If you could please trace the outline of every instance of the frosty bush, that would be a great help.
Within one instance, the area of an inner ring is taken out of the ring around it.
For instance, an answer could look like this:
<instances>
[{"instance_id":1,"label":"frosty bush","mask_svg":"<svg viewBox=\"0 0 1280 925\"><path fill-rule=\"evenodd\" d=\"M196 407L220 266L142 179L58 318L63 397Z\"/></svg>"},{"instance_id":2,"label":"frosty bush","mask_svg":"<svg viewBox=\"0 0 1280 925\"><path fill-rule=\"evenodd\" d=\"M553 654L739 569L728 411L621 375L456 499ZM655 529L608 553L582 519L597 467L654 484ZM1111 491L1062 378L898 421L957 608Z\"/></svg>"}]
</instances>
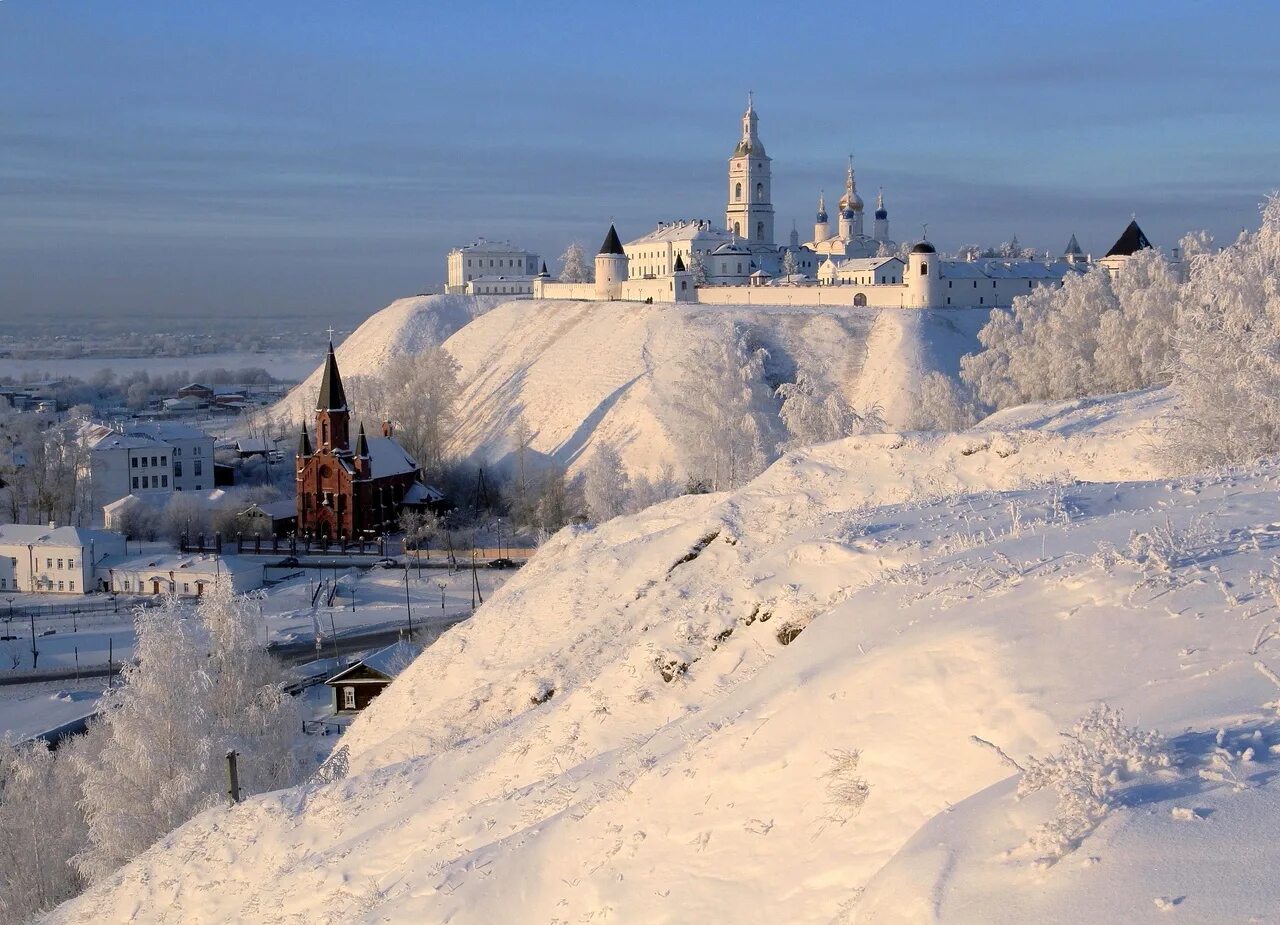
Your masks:
<instances>
[{"instance_id":1,"label":"frosty bush","mask_svg":"<svg viewBox=\"0 0 1280 925\"><path fill-rule=\"evenodd\" d=\"M1175 337L1178 356L1171 383L1176 402L1175 427L1169 446L1171 462L1183 465L1207 466L1251 461L1261 455L1280 451L1280 194L1273 194L1263 205L1261 226L1257 232L1245 232L1231 245L1218 252L1191 256L1187 282L1183 288L1181 319Z\"/></svg>"},{"instance_id":2,"label":"frosty bush","mask_svg":"<svg viewBox=\"0 0 1280 925\"><path fill-rule=\"evenodd\" d=\"M985 350L962 358L962 376L983 403L998 408L1034 401L1060 400L1079 396L1126 391L1167 381L1178 303L1178 282L1162 255L1151 249L1135 254L1115 279L1101 266L1079 275L1067 275L1061 288L1042 288L1014 299L1012 310L996 310L978 336Z\"/></svg>"},{"instance_id":3,"label":"frosty bush","mask_svg":"<svg viewBox=\"0 0 1280 925\"><path fill-rule=\"evenodd\" d=\"M870 789L866 781L858 772L860 760L860 751L856 749L841 749L826 753L831 765L822 776L826 783L826 804L831 807L830 821L843 825L858 813L868 797Z\"/></svg>"},{"instance_id":4,"label":"frosty bush","mask_svg":"<svg viewBox=\"0 0 1280 925\"><path fill-rule=\"evenodd\" d=\"M981 416L976 403L963 384L938 371L932 371L922 379L920 393L909 424L910 429L924 431L958 431L967 429L977 423Z\"/></svg>"},{"instance_id":5,"label":"frosty bush","mask_svg":"<svg viewBox=\"0 0 1280 925\"><path fill-rule=\"evenodd\" d=\"M1019 799L1044 788L1052 788L1058 797L1055 817L1040 826L1029 840L1029 846L1045 861L1051 863L1073 850L1091 833L1113 807L1113 795L1117 785L1131 775L1167 767L1170 763L1163 738L1157 733L1125 727L1122 712L1102 703L1077 722L1070 733L1063 733L1067 741L1059 754L1045 758L1029 758L1017 789Z\"/></svg>"}]
</instances>

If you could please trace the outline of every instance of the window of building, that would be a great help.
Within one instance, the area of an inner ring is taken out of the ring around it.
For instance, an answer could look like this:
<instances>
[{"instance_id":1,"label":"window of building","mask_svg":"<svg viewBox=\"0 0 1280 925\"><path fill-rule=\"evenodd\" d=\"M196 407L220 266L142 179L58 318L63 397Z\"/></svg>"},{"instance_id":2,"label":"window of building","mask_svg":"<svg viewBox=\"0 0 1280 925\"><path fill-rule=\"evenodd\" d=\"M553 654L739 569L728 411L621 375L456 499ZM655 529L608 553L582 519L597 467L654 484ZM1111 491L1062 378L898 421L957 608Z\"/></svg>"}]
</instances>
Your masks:
<instances>
[{"instance_id":1,"label":"window of building","mask_svg":"<svg viewBox=\"0 0 1280 925\"><path fill-rule=\"evenodd\" d=\"M173 455L176 459L181 456L181 448L175 447L173 451Z\"/></svg>"},{"instance_id":2,"label":"window of building","mask_svg":"<svg viewBox=\"0 0 1280 925\"><path fill-rule=\"evenodd\" d=\"M158 465L156 456L151 456L150 458L152 467L156 467Z\"/></svg>"},{"instance_id":3,"label":"window of building","mask_svg":"<svg viewBox=\"0 0 1280 925\"><path fill-rule=\"evenodd\" d=\"M757 201L764 202L764 187L762 182L758 182L756 186L756 197Z\"/></svg>"},{"instance_id":4,"label":"window of building","mask_svg":"<svg viewBox=\"0 0 1280 925\"><path fill-rule=\"evenodd\" d=\"M57 588L59 592L65 591L65 585L64 581L57 581Z\"/></svg>"},{"instance_id":5,"label":"window of building","mask_svg":"<svg viewBox=\"0 0 1280 925\"><path fill-rule=\"evenodd\" d=\"M76 589L75 588L75 582L70 580L69 585L69 590L73 593Z\"/></svg>"},{"instance_id":6,"label":"window of building","mask_svg":"<svg viewBox=\"0 0 1280 925\"><path fill-rule=\"evenodd\" d=\"M168 487L168 475L163 475L159 478L161 478L161 487Z\"/></svg>"},{"instance_id":7,"label":"window of building","mask_svg":"<svg viewBox=\"0 0 1280 925\"><path fill-rule=\"evenodd\" d=\"M742 183L735 183L734 202L741 201L742 193Z\"/></svg>"},{"instance_id":8,"label":"window of building","mask_svg":"<svg viewBox=\"0 0 1280 925\"><path fill-rule=\"evenodd\" d=\"M951 298L949 295L946 300L946 304L950 305L951 303Z\"/></svg>"},{"instance_id":9,"label":"window of building","mask_svg":"<svg viewBox=\"0 0 1280 925\"><path fill-rule=\"evenodd\" d=\"M202 455L202 451L200 446L196 446L193 451L194 455L198 456Z\"/></svg>"},{"instance_id":10,"label":"window of building","mask_svg":"<svg viewBox=\"0 0 1280 925\"><path fill-rule=\"evenodd\" d=\"M186 582L184 582L182 588L183 586L183 593L185 594L189 593L189 584Z\"/></svg>"},{"instance_id":11,"label":"window of building","mask_svg":"<svg viewBox=\"0 0 1280 925\"><path fill-rule=\"evenodd\" d=\"M142 476L142 488L147 489L149 486L149 476Z\"/></svg>"},{"instance_id":12,"label":"window of building","mask_svg":"<svg viewBox=\"0 0 1280 925\"><path fill-rule=\"evenodd\" d=\"M984 297L980 297L980 305L985 304L985 302Z\"/></svg>"},{"instance_id":13,"label":"window of building","mask_svg":"<svg viewBox=\"0 0 1280 925\"><path fill-rule=\"evenodd\" d=\"M182 477L182 465L180 461L175 460L174 465L174 474L176 478Z\"/></svg>"},{"instance_id":14,"label":"window of building","mask_svg":"<svg viewBox=\"0 0 1280 925\"><path fill-rule=\"evenodd\" d=\"M3 577L0 577L0 589L5 589L7 586L7 579Z\"/></svg>"},{"instance_id":15,"label":"window of building","mask_svg":"<svg viewBox=\"0 0 1280 925\"><path fill-rule=\"evenodd\" d=\"M144 469L148 466L148 458L144 456L141 459L141 464Z\"/></svg>"},{"instance_id":16,"label":"window of building","mask_svg":"<svg viewBox=\"0 0 1280 925\"><path fill-rule=\"evenodd\" d=\"M125 579L123 584L124 590L127 592L131 590L131 584L129 579Z\"/></svg>"},{"instance_id":17,"label":"window of building","mask_svg":"<svg viewBox=\"0 0 1280 925\"><path fill-rule=\"evenodd\" d=\"M161 466L167 466L168 464L167 456L163 455L160 458L160 462Z\"/></svg>"},{"instance_id":18,"label":"window of building","mask_svg":"<svg viewBox=\"0 0 1280 925\"><path fill-rule=\"evenodd\" d=\"M927 275L928 269L928 262L921 262L920 275Z\"/></svg>"},{"instance_id":19,"label":"window of building","mask_svg":"<svg viewBox=\"0 0 1280 925\"><path fill-rule=\"evenodd\" d=\"M139 461L137 457L131 457L131 464L132 468L137 468L139 464Z\"/></svg>"},{"instance_id":20,"label":"window of building","mask_svg":"<svg viewBox=\"0 0 1280 925\"><path fill-rule=\"evenodd\" d=\"M139 489L139 478L135 476L132 479L132 489Z\"/></svg>"},{"instance_id":21,"label":"window of building","mask_svg":"<svg viewBox=\"0 0 1280 925\"><path fill-rule=\"evenodd\" d=\"M46 568L52 568L53 563L51 558L47 558L46 561Z\"/></svg>"},{"instance_id":22,"label":"window of building","mask_svg":"<svg viewBox=\"0 0 1280 925\"><path fill-rule=\"evenodd\" d=\"M356 695L355 688L349 686L343 688L344 702L344 709L356 709Z\"/></svg>"},{"instance_id":23,"label":"window of building","mask_svg":"<svg viewBox=\"0 0 1280 925\"><path fill-rule=\"evenodd\" d=\"M63 566L63 559L59 558L57 561L57 568L62 570Z\"/></svg>"},{"instance_id":24,"label":"window of building","mask_svg":"<svg viewBox=\"0 0 1280 925\"><path fill-rule=\"evenodd\" d=\"M757 222L757 240L762 241L764 240L764 222Z\"/></svg>"},{"instance_id":25,"label":"window of building","mask_svg":"<svg viewBox=\"0 0 1280 925\"><path fill-rule=\"evenodd\" d=\"M75 561L72 557L67 560L67 566L69 570L75 568Z\"/></svg>"}]
</instances>

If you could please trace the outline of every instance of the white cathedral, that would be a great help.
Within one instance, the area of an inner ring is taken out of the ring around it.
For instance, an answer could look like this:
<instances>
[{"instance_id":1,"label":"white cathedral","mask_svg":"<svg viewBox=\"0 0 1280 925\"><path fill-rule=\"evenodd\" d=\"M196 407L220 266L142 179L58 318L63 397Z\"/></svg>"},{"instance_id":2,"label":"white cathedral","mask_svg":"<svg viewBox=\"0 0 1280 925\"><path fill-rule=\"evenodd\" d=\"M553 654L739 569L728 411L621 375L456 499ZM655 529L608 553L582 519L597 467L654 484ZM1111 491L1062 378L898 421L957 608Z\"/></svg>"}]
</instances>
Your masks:
<instances>
[{"instance_id":1,"label":"white cathedral","mask_svg":"<svg viewBox=\"0 0 1280 925\"><path fill-rule=\"evenodd\" d=\"M704 219L659 222L654 231L623 244L612 225L596 257L594 283L555 282L545 270L528 279L528 292L536 298L725 304L824 305L918 308L1010 306L1014 297L1043 286L1059 286L1067 275L1084 272L1091 263L1072 239L1061 258L1040 260L985 258L958 260L942 258L928 241L920 241L903 254L892 239L882 190L878 193L871 234L865 234L863 201L858 192L853 159L850 155L834 234L820 193L812 240L801 244L793 226L787 245L775 244L775 216L771 198L771 161L758 134L758 115L749 96L740 138L729 159L727 201L723 229ZM1151 245L1134 222L1102 261L1113 273L1138 249Z\"/></svg>"}]
</instances>

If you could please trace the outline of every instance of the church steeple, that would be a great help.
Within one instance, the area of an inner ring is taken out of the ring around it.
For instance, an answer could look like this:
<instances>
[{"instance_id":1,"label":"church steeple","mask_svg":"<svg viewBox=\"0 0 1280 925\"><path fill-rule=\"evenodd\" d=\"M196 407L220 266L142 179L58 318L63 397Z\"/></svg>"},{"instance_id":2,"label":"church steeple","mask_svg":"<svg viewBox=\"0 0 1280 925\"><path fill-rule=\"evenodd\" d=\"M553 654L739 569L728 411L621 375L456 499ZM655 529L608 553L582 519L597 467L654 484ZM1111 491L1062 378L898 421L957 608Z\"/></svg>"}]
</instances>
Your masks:
<instances>
[{"instance_id":1,"label":"church steeple","mask_svg":"<svg viewBox=\"0 0 1280 925\"><path fill-rule=\"evenodd\" d=\"M349 452L349 410L335 356L332 340L332 330L330 330L330 341L316 407L316 432L318 449L341 453Z\"/></svg>"},{"instance_id":2,"label":"church steeple","mask_svg":"<svg viewBox=\"0 0 1280 925\"><path fill-rule=\"evenodd\" d=\"M305 421L304 420L302 427L297 450L297 458L301 460L313 455L313 451L309 435Z\"/></svg>"}]
</instances>

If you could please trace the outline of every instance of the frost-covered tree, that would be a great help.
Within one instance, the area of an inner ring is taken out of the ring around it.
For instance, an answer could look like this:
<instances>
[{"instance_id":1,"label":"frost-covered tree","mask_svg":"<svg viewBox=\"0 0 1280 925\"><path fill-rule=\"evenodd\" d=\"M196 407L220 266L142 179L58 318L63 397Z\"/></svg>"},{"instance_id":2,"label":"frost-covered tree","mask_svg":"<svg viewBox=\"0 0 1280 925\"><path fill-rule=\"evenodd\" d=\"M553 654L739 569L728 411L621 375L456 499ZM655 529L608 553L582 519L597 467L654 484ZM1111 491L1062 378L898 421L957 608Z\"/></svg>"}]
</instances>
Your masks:
<instances>
[{"instance_id":1,"label":"frost-covered tree","mask_svg":"<svg viewBox=\"0 0 1280 925\"><path fill-rule=\"evenodd\" d=\"M800 272L799 262L794 252L788 249L784 255L781 266L782 273L784 277L790 277Z\"/></svg>"},{"instance_id":2,"label":"frost-covered tree","mask_svg":"<svg viewBox=\"0 0 1280 925\"><path fill-rule=\"evenodd\" d=\"M951 377L935 370L930 372L922 379L920 393L909 424L911 429L925 431L957 431L966 429L976 424L980 417L976 404L964 386Z\"/></svg>"},{"instance_id":3,"label":"frost-covered tree","mask_svg":"<svg viewBox=\"0 0 1280 925\"><path fill-rule=\"evenodd\" d=\"M749 331L743 326L730 322L690 353L679 378L675 400L679 410L677 435L690 477L703 482L710 490L719 491L739 486L758 474L775 457L777 440L770 423L775 417L778 406L764 375L768 351L753 344Z\"/></svg>"},{"instance_id":4,"label":"frost-covered tree","mask_svg":"<svg viewBox=\"0 0 1280 925\"><path fill-rule=\"evenodd\" d=\"M1044 401L1123 391L1165 382L1171 350L1170 332L1176 325L1179 283L1162 256L1154 250L1143 250L1130 259L1119 276L1113 279L1103 267L1066 277L1061 288L1043 287L1015 299L1011 310L996 310L978 336L985 350L961 359L962 377L982 403L999 408L1031 401Z\"/></svg>"},{"instance_id":5,"label":"frost-covered tree","mask_svg":"<svg viewBox=\"0 0 1280 925\"><path fill-rule=\"evenodd\" d=\"M775 393L782 401L779 415L787 429L788 438L783 448L787 450L830 441L853 434L861 423L861 419L848 404L836 389L823 394L811 374L801 371L794 382L781 384Z\"/></svg>"},{"instance_id":6,"label":"frost-covered tree","mask_svg":"<svg viewBox=\"0 0 1280 925\"><path fill-rule=\"evenodd\" d=\"M603 522L626 512L630 508L631 496L630 480L617 451L611 444L601 443L585 467L583 475L583 495L590 517L597 522Z\"/></svg>"},{"instance_id":7,"label":"frost-covered tree","mask_svg":"<svg viewBox=\"0 0 1280 925\"><path fill-rule=\"evenodd\" d=\"M561 266L560 281L568 283L581 283L592 282L594 278L593 262L587 259L583 245L578 241L572 241L560 257Z\"/></svg>"},{"instance_id":8,"label":"frost-covered tree","mask_svg":"<svg viewBox=\"0 0 1280 925\"><path fill-rule=\"evenodd\" d=\"M83 777L83 805L88 827L84 848L74 857L78 869L90 882L103 878L146 849L165 834L213 802L218 790L207 704L211 681L192 621L184 618L180 604L171 598L155 609L138 609L135 618L137 663L126 663L122 672L123 685L104 696L101 720L91 735L103 736L95 761L83 755L78 768Z\"/></svg>"},{"instance_id":9,"label":"frost-covered tree","mask_svg":"<svg viewBox=\"0 0 1280 925\"><path fill-rule=\"evenodd\" d=\"M85 735L66 739L55 753L42 742L14 747L0 743L0 921L23 922L79 893L85 881L70 859L84 846L87 830L81 804L81 783L76 764L77 759L92 759L93 740Z\"/></svg>"},{"instance_id":10,"label":"frost-covered tree","mask_svg":"<svg viewBox=\"0 0 1280 925\"><path fill-rule=\"evenodd\" d=\"M457 363L448 351L437 345L429 345L416 354L400 356L388 362L376 377L359 377L353 392L361 397L356 407L362 407L370 417L370 437L380 434L380 422L384 420L394 423L396 438L429 474L437 475L446 465L448 442L456 422L456 405L459 388Z\"/></svg>"},{"instance_id":11,"label":"frost-covered tree","mask_svg":"<svg viewBox=\"0 0 1280 925\"><path fill-rule=\"evenodd\" d=\"M1263 205L1261 227L1255 232L1243 232L1235 242L1217 253L1207 254L1204 239L1187 239L1182 243L1189 257L1188 278L1183 291L1180 323L1175 336L1177 355L1172 384L1176 404L1175 425L1170 442L1171 457L1185 465L1210 465L1243 462L1280 450L1280 194L1272 194Z\"/></svg>"},{"instance_id":12,"label":"frost-covered tree","mask_svg":"<svg viewBox=\"0 0 1280 925\"><path fill-rule=\"evenodd\" d=\"M207 697L209 729L219 756L231 749L238 751L241 783L246 795L287 786L295 782L297 766L293 749L294 735L301 720L294 700L281 690L284 677L279 664L267 652L259 598L234 593L229 580L222 579L207 587L195 610L207 633L209 649L207 668L211 683Z\"/></svg>"},{"instance_id":13,"label":"frost-covered tree","mask_svg":"<svg viewBox=\"0 0 1280 925\"><path fill-rule=\"evenodd\" d=\"M708 272L706 262L704 256L696 250L691 250L687 264L687 268L692 275L695 285L699 286L707 284L708 280Z\"/></svg>"}]
</instances>

